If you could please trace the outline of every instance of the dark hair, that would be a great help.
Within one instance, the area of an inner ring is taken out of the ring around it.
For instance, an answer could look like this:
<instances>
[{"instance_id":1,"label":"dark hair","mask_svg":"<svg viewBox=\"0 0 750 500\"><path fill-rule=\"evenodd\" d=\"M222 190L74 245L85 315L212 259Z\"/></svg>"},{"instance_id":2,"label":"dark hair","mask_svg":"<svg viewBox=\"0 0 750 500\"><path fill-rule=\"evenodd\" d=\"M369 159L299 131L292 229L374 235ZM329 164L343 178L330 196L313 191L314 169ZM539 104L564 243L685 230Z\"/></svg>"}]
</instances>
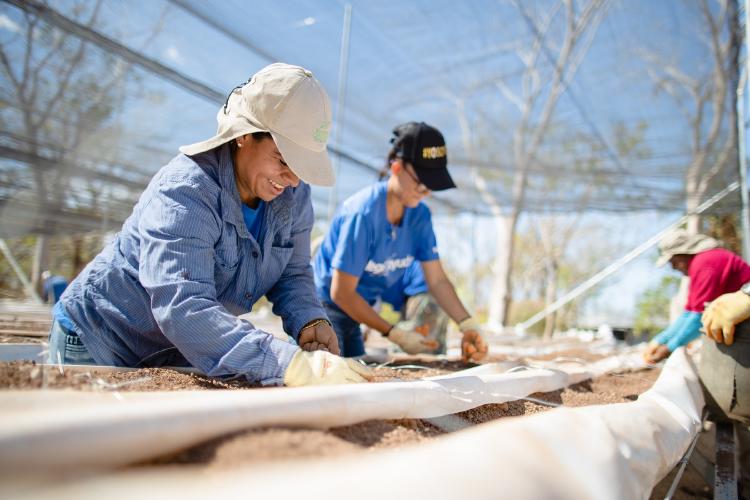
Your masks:
<instances>
[{"instance_id":1,"label":"dark hair","mask_svg":"<svg viewBox=\"0 0 750 500\"><path fill-rule=\"evenodd\" d=\"M267 138L272 140L272 135L268 132L255 132L251 134L254 141L257 142ZM231 152L234 155L237 149L237 144L236 139L232 139L234 140L229 141Z\"/></svg>"}]
</instances>

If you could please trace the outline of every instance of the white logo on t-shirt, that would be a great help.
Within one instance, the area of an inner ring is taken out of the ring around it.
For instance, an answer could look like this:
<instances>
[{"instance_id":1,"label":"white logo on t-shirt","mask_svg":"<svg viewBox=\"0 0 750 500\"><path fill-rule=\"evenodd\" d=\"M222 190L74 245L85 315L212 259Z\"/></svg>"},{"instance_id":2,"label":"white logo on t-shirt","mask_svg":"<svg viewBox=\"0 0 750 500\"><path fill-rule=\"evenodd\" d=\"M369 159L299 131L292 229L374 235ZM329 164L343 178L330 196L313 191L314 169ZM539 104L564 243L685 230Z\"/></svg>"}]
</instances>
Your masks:
<instances>
[{"instance_id":1,"label":"white logo on t-shirt","mask_svg":"<svg viewBox=\"0 0 750 500\"><path fill-rule=\"evenodd\" d=\"M365 271L377 276L383 276L396 270L409 267L414 260L413 256L410 255L403 258L397 259L388 259L381 263L375 262L372 260L368 261Z\"/></svg>"}]
</instances>

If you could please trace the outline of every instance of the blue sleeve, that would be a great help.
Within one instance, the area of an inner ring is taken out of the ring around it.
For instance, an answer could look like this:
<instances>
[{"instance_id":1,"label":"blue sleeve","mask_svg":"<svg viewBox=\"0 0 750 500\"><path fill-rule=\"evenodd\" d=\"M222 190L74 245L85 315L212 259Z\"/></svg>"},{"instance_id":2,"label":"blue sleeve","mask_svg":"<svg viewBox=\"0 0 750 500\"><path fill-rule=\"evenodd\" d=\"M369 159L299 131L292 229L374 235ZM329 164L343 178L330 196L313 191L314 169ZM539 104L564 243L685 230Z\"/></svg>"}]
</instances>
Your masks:
<instances>
[{"instance_id":1,"label":"blue sleeve","mask_svg":"<svg viewBox=\"0 0 750 500\"><path fill-rule=\"evenodd\" d=\"M331 267L355 276L361 276L369 259L369 253L372 237L367 218L361 213L347 215L341 220L337 239L331 261Z\"/></svg>"},{"instance_id":2,"label":"blue sleeve","mask_svg":"<svg viewBox=\"0 0 750 500\"><path fill-rule=\"evenodd\" d=\"M315 288L310 253L311 246L310 239L314 218L309 186L301 183L295 192L295 211L291 229L292 255L277 282L266 294L267 298L273 303L273 313L282 318L284 331L297 340L300 331L305 324L315 319L328 318L318 299Z\"/></svg>"},{"instance_id":3,"label":"blue sleeve","mask_svg":"<svg viewBox=\"0 0 750 500\"><path fill-rule=\"evenodd\" d=\"M254 327L230 313L217 299L214 278L214 245L221 229L220 219L210 200L205 199L200 186L184 183L179 185L163 186L143 211L139 224L140 246L139 279L150 297L152 313L161 331L179 350L191 364L210 376L242 374L249 380L268 384L280 382L287 367L298 348Z\"/></svg>"},{"instance_id":4,"label":"blue sleeve","mask_svg":"<svg viewBox=\"0 0 750 500\"><path fill-rule=\"evenodd\" d=\"M431 214L428 208L424 206L423 211L420 215L418 230L418 246L415 252L415 259L421 262L437 260L440 258L437 248L437 244L431 220Z\"/></svg>"},{"instance_id":5,"label":"blue sleeve","mask_svg":"<svg viewBox=\"0 0 750 500\"><path fill-rule=\"evenodd\" d=\"M653 339L655 341L668 347L672 351L676 350L679 346L685 345L696 338L700 335L701 317L701 313L689 311L684 311L677 320Z\"/></svg>"},{"instance_id":6,"label":"blue sleeve","mask_svg":"<svg viewBox=\"0 0 750 500\"><path fill-rule=\"evenodd\" d=\"M675 331L672 337L666 344L670 351L675 351L678 347L686 345L700 336L701 319L702 313L691 311L685 311L682 315L686 317L679 330Z\"/></svg>"}]
</instances>

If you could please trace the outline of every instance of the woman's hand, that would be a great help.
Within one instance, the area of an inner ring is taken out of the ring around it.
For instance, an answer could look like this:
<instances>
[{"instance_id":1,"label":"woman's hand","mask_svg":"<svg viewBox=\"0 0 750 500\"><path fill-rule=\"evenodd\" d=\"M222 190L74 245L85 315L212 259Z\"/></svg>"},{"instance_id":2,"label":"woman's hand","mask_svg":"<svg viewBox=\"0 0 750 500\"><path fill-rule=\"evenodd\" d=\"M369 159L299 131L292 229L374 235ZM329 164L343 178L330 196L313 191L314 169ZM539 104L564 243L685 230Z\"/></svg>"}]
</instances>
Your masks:
<instances>
[{"instance_id":1,"label":"woman's hand","mask_svg":"<svg viewBox=\"0 0 750 500\"><path fill-rule=\"evenodd\" d=\"M320 350L329 352L336 355L340 354L337 337L335 332L331 326L327 321L314 320L311 325L303 328L300 332L298 343L301 349L308 351L313 351Z\"/></svg>"},{"instance_id":2,"label":"woman's hand","mask_svg":"<svg viewBox=\"0 0 750 500\"><path fill-rule=\"evenodd\" d=\"M702 316L702 322L706 335L717 342L731 345L734 340L735 325L749 318L750 318L750 296L740 290L736 292L725 294L712 301Z\"/></svg>"},{"instance_id":3,"label":"woman's hand","mask_svg":"<svg viewBox=\"0 0 750 500\"><path fill-rule=\"evenodd\" d=\"M648 363L655 364L668 357L671 353L667 346L653 341L648 344L646 348L642 354L644 360Z\"/></svg>"},{"instance_id":4,"label":"woman's hand","mask_svg":"<svg viewBox=\"0 0 750 500\"><path fill-rule=\"evenodd\" d=\"M370 369L364 365L350 358L342 358L320 350L312 353L301 351L297 351L284 374L284 385L292 387L315 385L342 384L368 382L374 378Z\"/></svg>"},{"instance_id":5,"label":"woman's hand","mask_svg":"<svg viewBox=\"0 0 750 500\"><path fill-rule=\"evenodd\" d=\"M488 349L487 343L480 331L478 322L470 317L459 323L459 329L463 335L461 343L462 351L462 359L465 363L471 361L476 362L481 360L487 355Z\"/></svg>"},{"instance_id":6,"label":"woman's hand","mask_svg":"<svg viewBox=\"0 0 750 500\"><path fill-rule=\"evenodd\" d=\"M398 345L402 350L411 355L432 352L440 346L436 340L426 337L426 335L412 330L403 329L395 325L388 334L387 338Z\"/></svg>"}]
</instances>

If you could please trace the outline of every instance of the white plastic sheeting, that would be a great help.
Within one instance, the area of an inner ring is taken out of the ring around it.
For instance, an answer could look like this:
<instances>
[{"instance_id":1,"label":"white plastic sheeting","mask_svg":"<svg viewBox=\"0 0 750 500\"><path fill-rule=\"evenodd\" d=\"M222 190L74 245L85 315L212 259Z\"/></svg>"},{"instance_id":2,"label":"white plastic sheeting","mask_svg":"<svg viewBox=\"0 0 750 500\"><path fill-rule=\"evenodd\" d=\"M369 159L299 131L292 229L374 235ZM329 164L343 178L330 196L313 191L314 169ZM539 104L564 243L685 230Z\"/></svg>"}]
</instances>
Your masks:
<instances>
[{"instance_id":1,"label":"white plastic sheeting","mask_svg":"<svg viewBox=\"0 0 750 500\"><path fill-rule=\"evenodd\" d=\"M653 487L678 461L699 429L703 399L696 373L683 349L679 349L669 359L654 386L632 403L557 409L531 416L505 419L456 433L420 446L339 459L261 467L255 466L222 472L200 473L191 469L128 472L45 489L5 490L12 495L59 499L91 497L122 498L177 496L183 499L228 498L355 498L362 499L403 498L563 498L568 499L647 498Z\"/></svg>"},{"instance_id":2,"label":"white plastic sheeting","mask_svg":"<svg viewBox=\"0 0 750 500\"><path fill-rule=\"evenodd\" d=\"M0 394L0 474L33 466L47 469L92 469L118 466L173 452L225 434L253 427L276 425L326 428L356 423L371 419L432 418L460 412L485 404L515 400L536 392L553 391L595 376L609 370L630 366L637 358L633 355L606 359L586 366L570 364L554 370L541 368L505 373L506 364L485 365L459 376L439 377L418 381L242 391L208 391L144 393L81 393L66 391L7 391Z\"/></svg>"}]
</instances>

